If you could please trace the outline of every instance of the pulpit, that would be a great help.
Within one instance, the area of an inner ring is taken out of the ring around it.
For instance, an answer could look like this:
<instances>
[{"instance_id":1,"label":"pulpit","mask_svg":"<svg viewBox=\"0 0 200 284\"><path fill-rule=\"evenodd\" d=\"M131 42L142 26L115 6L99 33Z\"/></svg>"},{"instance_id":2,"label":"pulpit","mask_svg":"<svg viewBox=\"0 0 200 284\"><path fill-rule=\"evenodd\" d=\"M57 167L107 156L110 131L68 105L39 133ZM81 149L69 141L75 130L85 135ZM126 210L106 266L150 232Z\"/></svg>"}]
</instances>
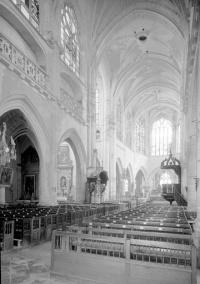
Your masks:
<instances>
[{"instance_id":1,"label":"pulpit","mask_svg":"<svg viewBox=\"0 0 200 284\"><path fill-rule=\"evenodd\" d=\"M87 182L86 191L89 198L86 196L86 200L89 199L89 203L101 203L103 198L103 193L105 192L108 179L108 176L106 171L102 171L99 173L95 173L97 174L87 178Z\"/></svg>"},{"instance_id":2,"label":"pulpit","mask_svg":"<svg viewBox=\"0 0 200 284\"><path fill-rule=\"evenodd\" d=\"M181 169L180 162L177 158L172 156L172 153L170 148L170 152L169 157L164 159L165 160L161 162L161 169L165 169L169 170L173 169L177 175L178 177L178 184L163 184L162 187L162 194L163 198L170 202L170 206L174 200L175 202L176 191L180 191L181 185Z\"/></svg>"}]
</instances>

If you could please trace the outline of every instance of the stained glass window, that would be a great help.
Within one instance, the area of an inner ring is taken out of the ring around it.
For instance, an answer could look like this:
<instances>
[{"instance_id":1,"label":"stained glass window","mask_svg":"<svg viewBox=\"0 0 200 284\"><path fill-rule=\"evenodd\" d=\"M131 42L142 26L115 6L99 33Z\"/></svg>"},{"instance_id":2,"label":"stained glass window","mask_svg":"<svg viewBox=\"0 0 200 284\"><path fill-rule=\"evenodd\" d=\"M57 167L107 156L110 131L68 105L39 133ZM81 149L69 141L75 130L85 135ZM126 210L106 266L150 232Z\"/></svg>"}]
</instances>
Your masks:
<instances>
[{"instance_id":1,"label":"stained glass window","mask_svg":"<svg viewBox=\"0 0 200 284\"><path fill-rule=\"evenodd\" d=\"M165 184L171 184L171 179L170 175L166 172L164 172L161 174L160 181L160 185Z\"/></svg>"},{"instance_id":2,"label":"stained glass window","mask_svg":"<svg viewBox=\"0 0 200 284\"><path fill-rule=\"evenodd\" d=\"M116 135L119 140L122 140L122 112L121 103L119 99L118 102L117 106L116 121Z\"/></svg>"},{"instance_id":3,"label":"stained glass window","mask_svg":"<svg viewBox=\"0 0 200 284\"><path fill-rule=\"evenodd\" d=\"M140 117L136 120L134 132L135 136L135 151L142 154L145 154L145 119L142 117Z\"/></svg>"},{"instance_id":4,"label":"stained glass window","mask_svg":"<svg viewBox=\"0 0 200 284\"><path fill-rule=\"evenodd\" d=\"M80 56L79 51L79 47L78 32L77 23L74 11L72 7L72 6L66 4L61 11L61 43L64 49L64 51L63 55L61 55L62 60L66 63L75 74L79 77L79 60Z\"/></svg>"},{"instance_id":5,"label":"stained glass window","mask_svg":"<svg viewBox=\"0 0 200 284\"><path fill-rule=\"evenodd\" d=\"M158 120L152 125L151 132L151 154L156 156L161 155L165 155L169 154L169 150L171 146L172 140L172 128L171 123L170 121L165 119L166 118L162 118Z\"/></svg>"}]
</instances>

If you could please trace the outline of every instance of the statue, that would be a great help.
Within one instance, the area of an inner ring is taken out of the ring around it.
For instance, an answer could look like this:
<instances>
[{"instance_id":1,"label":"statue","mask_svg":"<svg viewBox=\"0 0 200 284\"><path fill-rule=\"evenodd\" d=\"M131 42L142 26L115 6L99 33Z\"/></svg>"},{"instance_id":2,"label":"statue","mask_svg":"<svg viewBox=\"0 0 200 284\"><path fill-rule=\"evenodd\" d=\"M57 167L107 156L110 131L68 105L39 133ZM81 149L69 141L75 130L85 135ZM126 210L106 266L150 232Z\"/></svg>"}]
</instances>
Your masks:
<instances>
[{"instance_id":1,"label":"statue","mask_svg":"<svg viewBox=\"0 0 200 284\"><path fill-rule=\"evenodd\" d=\"M11 162L9 161L12 159L16 160L16 156L15 143L11 135L10 140L10 142L8 146L6 140L6 135L7 127L5 122L3 122L2 125L0 132L0 163L1 165L5 165Z\"/></svg>"}]
</instances>

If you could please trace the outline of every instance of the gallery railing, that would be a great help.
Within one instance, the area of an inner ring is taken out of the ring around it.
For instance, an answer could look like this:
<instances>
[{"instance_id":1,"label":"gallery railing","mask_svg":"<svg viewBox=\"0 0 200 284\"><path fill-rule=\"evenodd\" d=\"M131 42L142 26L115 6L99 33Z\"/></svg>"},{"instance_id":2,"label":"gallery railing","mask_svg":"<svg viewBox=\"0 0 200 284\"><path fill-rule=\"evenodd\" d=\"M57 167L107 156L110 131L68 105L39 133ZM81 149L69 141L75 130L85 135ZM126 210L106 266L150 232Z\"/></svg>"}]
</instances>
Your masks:
<instances>
[{"instance_id":1,"label":"gallery railing","mask_svg":"<svg viewBox=\"0 0 200 284\"><path fill-rule=\"evenodd\" d=\"M39 32L39 5L37 0L25 1L29 4L28 5L21 0L12 0L12 1L18 8L23 14L31 23Z\"/></svg>"},{"instance_id":2,"label":"gallery railing","mask_svg":"<svg viewBox=\"0 0 200 284\"><path fill-rule=\"evenodd\" d=\"M6 60L7 61L21 72L23 73L29 78L34 81L43 88L46 88L46 78L47 76L45 72L40 68L36 65L26 56L12 43L1 33L0 34L0 56L3 56Z\"/></svg>"}]
</instances>

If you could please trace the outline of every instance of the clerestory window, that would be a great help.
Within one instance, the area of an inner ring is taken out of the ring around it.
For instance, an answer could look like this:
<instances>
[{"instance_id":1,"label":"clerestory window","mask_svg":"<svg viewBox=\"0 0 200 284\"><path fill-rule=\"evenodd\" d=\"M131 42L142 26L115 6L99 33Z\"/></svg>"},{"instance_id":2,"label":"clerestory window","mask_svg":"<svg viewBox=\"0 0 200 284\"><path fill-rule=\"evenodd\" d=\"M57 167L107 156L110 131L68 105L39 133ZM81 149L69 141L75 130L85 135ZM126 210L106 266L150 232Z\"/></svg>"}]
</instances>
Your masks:
<instances>
[{"instance_id":1,"label":"clerestory window","mask_svg":"<svg viewBox=\"0 0 200 284\"><path fill-rule=\"evenodd\" d=\"M79 77L80 72L79 68L80 56L79 42L78 35L78 28L76 19L74 11L72 6L66 4L61 11L61 43L64 49L64 51L63 55L61 55L62 60L66 63L73 72Z\"/></svg>"},{"instance_id":2,"label":"clerestory window","mask_svg":"<svg viewBox=\"0 0 200 284\"><path fill-rule=\"evenodd\" d=\"M168 120L164 118L161 118L155 122L154 123L152 126L151 131L151 154L155 156L161 155L165 155L169 154L169 150L171 146L172 140L172 129L171 122Z\"/></svg>"}]
</instances>

